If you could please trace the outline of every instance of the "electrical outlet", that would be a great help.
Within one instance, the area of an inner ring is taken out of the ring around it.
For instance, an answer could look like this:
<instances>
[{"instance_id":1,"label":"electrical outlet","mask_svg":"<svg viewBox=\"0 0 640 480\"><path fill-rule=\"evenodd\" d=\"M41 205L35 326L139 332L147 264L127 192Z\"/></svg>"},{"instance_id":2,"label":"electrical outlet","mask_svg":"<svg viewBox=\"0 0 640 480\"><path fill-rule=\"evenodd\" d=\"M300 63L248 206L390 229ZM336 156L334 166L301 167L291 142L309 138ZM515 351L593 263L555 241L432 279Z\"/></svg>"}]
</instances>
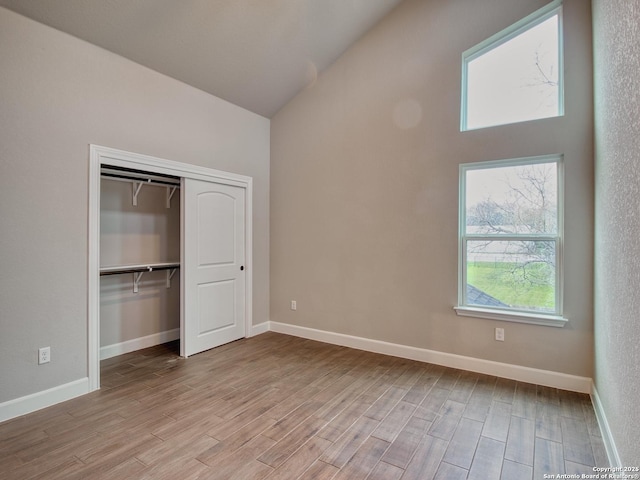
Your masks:
<instances>
[{"instance_id":1,"label":"electrical outlet","mask_svg":"<svg viewBox=\"0 0 640 480\"><path fill-rule=\"evenodd\" d=\"M39 349L38 354L38 364L42 364L49 363L50 361L50 347L44 347Z\"/></svg>"},{"instance_id":2,"label":"electrical outlet","mask_svg":"<svg viewBox=\"0 0 640 480\"><path fill-rule=\"evenodd\" d=\"M498 341L504 341L505 339L505 335L504 328L495 328L495 340Z\"/></svg>"},{"instance_id":3,"label":"electrical outlet","mask_svg":"<svg viewBox=\"0 0 640 480\"><path fill-rule=\"evenodd\" d=\"M292 311L293 310L297 310L297 303L294 299L293 301L292 299L290 307Z\"/></svg>"}]
</instances>

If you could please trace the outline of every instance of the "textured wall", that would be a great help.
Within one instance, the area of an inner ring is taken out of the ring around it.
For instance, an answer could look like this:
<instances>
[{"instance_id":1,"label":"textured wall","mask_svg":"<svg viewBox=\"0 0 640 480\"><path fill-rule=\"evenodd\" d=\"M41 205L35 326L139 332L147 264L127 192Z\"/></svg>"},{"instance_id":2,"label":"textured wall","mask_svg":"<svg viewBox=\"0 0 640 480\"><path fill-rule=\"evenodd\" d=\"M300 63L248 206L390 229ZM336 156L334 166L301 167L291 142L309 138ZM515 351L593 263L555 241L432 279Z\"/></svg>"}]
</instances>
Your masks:
<instances>
[{"instance_id":1,"label":"textured wall","mask_svg":"<svg viewBox=\"0 0 640 480\"><path fill-rule=\"evenodd\" d=\"M640 121L640 3L633 0L593 0L595 92L596 197L595 328L596 339L595 358L595 382L623 465L640 466L640 409L637 402L640 397L640 257Z\"/></svg>"},{"instance_id":2,"label":"textured wall","mask_svg":"<svg viewBox=\"0 0 640 480\"><path fill-rule=\"evenodd\" d=\"M271 320L285 323L451 353L589 377L593 374L593 319L592 315L593 215L592 61L590 3L583 0L565 0L566 116L461 133L459 129L461 56L462 52L546 4L547 0L406 0L272 119L271 214ZM566 203L565 312L571 323L562 329L455 316L454 308L457 298L458 167L459 163L547 154L564 152L566 165ZM496 342L493 337L495 326L505 327L506 342ZM289 300L297 299L297 312L289 310Z\"/></svg>"},{"instance_id":3,"label":"textured wall","mask_svg":"<svg viewBox=\"0 0 640 480\"><path fill-rule=\"evenodd\" d=\"M97 144L246 175L254 177L254 323L268 320L269 244L269 120L235 106L89 44L0 8L0 243L0 367L0 403L70 382L87 376L87 280L89 143ZM37 349L50 344L52 363L38 367Z\"/></svg>"}]
</instances>

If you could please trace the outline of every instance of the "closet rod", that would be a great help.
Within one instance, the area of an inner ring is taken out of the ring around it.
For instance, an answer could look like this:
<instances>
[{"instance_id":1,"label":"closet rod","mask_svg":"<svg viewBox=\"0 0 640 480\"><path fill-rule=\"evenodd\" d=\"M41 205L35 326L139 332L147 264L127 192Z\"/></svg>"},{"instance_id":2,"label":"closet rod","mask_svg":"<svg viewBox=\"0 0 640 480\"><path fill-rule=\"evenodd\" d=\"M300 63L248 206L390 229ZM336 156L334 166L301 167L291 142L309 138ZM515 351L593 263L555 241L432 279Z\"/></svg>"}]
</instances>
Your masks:
<instances>
[{"instance_id":1,"label":"closet rod","mask_svg":"<svg viewBox=\"0 0 640 480\"><path fill-rule=\"evenodd\" d=\"M166 287L170 288L171 284L171 280L177 270L180 266L180 263L176 262L172 263L142 264L138 265L127 265L107 267L100 267L100 276L130 273L133 273L133 292L138 294L140 282L144 273L155 271L166 270Z\"/></svg>"},{"instance_id":2,"label":"closet rod","mask_svg":"<svg viewBox=\"0 0 640 480\"><path fill-rule=\"evenodd\" d=\"M155 180L167 182L174 184L180 184L180 177L168 174L127 168L111 165L103 164L100 171L104 174L104 173L125 178L133 179L141 181Z\"/></svg>"},{"instance_id":3,"label":"closet rod","mask_svg":"<svg viewBox=\"0 0 640 480\"><path fill-rule=\"evenodd\" d=\"M132 205L138 206L138 195L143 185L147 185L163 187L167 188L166 203L166 208L171 208L171 200L176 190L180 188L180 178L162 174L158 174L116 167L101 166L101 178L125 182L132 183Z\"/></svg>"},{"instance_id":4,"label":"closet rod","mask_svg":"<svg viewBox=\"0 0 640 480\"><path fill-rule=\"evenodd\" d=\"M101 177L112 180L122 181L136 183L142 183L151 185L172 186L170 187L180 188L180 181L171 179L158 179L152 176L148 177L134 177L123 175L101 171Z\"/></svg>"},{"instance_id":5,"label":"closet rod","mask_svg":"<svg viewBox=\"0 0 640 480\"><path fill-rule=\"evenodd\" d=\"M129 273L146 272L180 268L180 262L171 262L169 263L143 264L100 267L100 276Z\"/></svg>"}]
</instances>

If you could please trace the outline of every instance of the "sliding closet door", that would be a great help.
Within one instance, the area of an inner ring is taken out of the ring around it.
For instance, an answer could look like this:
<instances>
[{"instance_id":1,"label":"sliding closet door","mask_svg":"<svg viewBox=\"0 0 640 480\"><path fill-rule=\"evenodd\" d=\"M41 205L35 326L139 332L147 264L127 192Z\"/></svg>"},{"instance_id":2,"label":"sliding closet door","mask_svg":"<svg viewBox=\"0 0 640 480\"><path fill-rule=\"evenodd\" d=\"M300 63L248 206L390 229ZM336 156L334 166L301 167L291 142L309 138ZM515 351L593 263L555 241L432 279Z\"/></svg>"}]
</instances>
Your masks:
<instances>
[{"instance_id":1,"label":"sliding closet door","mask_svg":"<svg viewBox=\"0 0 640 480\"><path fill-rule=\"evenodd\" d=\"M245 250L245 188L184 178L183 183L183 276L183 331L182 356L189 356L244 337L245 333Z\"/></svg>"}]
</instances>

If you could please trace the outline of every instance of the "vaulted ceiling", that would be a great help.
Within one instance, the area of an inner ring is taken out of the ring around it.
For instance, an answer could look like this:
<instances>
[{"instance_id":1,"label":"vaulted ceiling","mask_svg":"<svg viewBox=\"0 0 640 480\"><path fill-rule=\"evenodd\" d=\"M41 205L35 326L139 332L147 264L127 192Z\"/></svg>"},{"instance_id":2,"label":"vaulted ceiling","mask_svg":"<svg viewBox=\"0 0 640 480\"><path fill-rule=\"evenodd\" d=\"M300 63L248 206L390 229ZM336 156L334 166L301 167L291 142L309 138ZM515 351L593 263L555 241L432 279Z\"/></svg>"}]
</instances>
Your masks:
<instances>
[{"instance_id":1,"label":"vaulted ceiling","mask_svg":"<svg viewBox=\"0 0 640 480\"><path fill-rule=\"evenodd\" d=\"M0 0L0 5L28 17L82 39L266 117L271 117L302 89L314 81L318 73L331 64L353 43L402 0Z\"/></svg>"}]
</instances>

